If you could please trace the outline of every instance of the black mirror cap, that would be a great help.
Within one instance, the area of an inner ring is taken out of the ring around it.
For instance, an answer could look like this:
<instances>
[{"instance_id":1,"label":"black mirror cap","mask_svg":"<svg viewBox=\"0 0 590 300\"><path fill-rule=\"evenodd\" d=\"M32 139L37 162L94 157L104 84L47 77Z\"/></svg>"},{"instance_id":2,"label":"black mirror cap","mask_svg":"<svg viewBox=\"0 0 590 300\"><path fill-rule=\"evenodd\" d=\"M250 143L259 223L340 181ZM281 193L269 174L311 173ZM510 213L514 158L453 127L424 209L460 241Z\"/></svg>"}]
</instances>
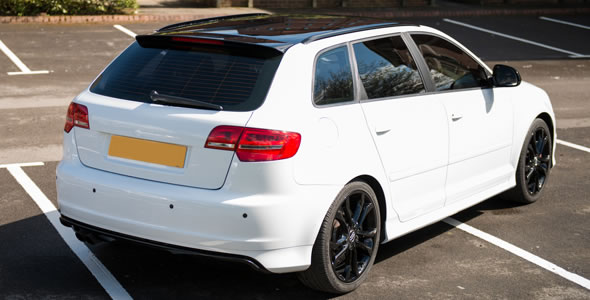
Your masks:
<instances>
[{"instance_id":1,"label":"black mirror cap","mask_svg":"<svg viewBox=\"0 0 590 300\"><path fill-rule=\"evenodd\" d=\"M501 87L514 87L520 85L521 81L521 77L518 71L512 67L506 65L498 64L493 67L493 80L494 86Z\"/></svg>"}]
</instances>

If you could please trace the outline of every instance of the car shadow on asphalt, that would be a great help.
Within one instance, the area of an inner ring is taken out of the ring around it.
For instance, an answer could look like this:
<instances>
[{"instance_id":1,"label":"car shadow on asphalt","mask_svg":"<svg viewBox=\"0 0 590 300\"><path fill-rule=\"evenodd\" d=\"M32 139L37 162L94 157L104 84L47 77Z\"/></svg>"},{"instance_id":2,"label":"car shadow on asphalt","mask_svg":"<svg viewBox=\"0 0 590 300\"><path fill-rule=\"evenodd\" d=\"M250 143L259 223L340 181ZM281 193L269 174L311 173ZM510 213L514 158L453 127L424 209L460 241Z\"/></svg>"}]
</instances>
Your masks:
<instances>
[{"instance_id":1,"label":"car shadow on asphalt","mask_svg":"<svg viewBox=\"0 0 590 300\"><path fill-rule=\"evenodd\" d=\"M173 254L160 250L125 242L118 241L88 246L91 250L132 296L139 299L202 298L277 299L320 299L333 298L335 295L315 291L305 287L298 280L296 274L268 274L260 273L243 264L203 257ZM4 270L11 273L11 285L14 289L4 291L13 294L26 289L35 295L35 287L26 285L35 282L49 282L40 286L39 294L52 290L57 295L92 295L100 297L100 288L91 276L68 248L43 215L40 215L0 226L0 239L6 247L0 246L0 256L7 258ZM438 222L380 246L376 261L377 265L453 229L449 224ZM518 209L519 205L494 197L460 213L453 217L465 222L478 217L489 210L493 214L506 214ZM64 287L71 287L71 282L76 282L77 290L63 290ZM69 271L56 276L51 272L65 269ZM354 297L354 291L350 296Z\"/></svg>"},{"instance_id":2,"label":"car shadow on asphalt","mask_svg":"<svg viewBox=\"0 0 590 300\"><path fill-rule=\"evenodd\" d=\"M380 263L417 246L445 233L454 228L454 227L443 222L438 222L393 240L387 243L380 245L375 263ZM526 205L506 200L502 195L498 195L482 202L474 206L464 210L450 217L465 223L482 215L488 211L495 215L500 215L515 214L519 213L519 207Z\"/></svg>"},{"instance_id":3,"label":"car shadow on asphalt","mask_svg":"<svg viewBox=\"0 0 590 300\"><path fill-rule=\"evenodd\" d=\"M134 298L165 299L197 299L201 298L238 299L324 299L333 297L334 295L318 292L307 288L300 283L295 274L266 274L258 272L243 264L198 256L172 254L164 251L130 243L117 241L107 244L91 246L93 252L113 274Z\"/></svg>"}]
</instances>

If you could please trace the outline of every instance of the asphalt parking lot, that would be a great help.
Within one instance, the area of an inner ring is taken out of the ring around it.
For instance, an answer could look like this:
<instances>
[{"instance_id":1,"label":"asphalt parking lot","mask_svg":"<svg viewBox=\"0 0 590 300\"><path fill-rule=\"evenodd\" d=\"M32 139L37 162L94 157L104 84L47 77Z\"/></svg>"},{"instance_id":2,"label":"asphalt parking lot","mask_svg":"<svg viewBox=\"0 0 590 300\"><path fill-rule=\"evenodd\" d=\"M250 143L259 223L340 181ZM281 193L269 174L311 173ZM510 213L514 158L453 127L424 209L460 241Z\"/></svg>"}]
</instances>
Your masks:
<instances>
[{"instance_id":1,"label":"asphalt parking lot","mask_svg":"<svg viewBox=\"0 0 590 300\"><path fill-rule=\"evenodd\" d=\"M426 298L445 299L472 298L483 299L590 299L590 123L590 16L550 16L562 23L533 17L505 17L420 18L400 21L422 24L438 28L456 38L489 64L502 63L514 66L521 72L523 79L544 88L551 97L558 122L557 164L543 198L533 205L515 205L495 197L452 217L457 220L527 252L520 255L445 222L439 222L380 247L376 263L366 283L355 292L339 297L351 299L422 299ZM0 299L102 299L121 289L132 298L144 299L195 298L243 298L247 299L302 298L330 298L334 296L312 291L301 285L294 274L273 275L257 273L246 266L198 257L181 256L119 242L87 247L104 269L101 274L113 274L103 282L83 262L63 239L46 216L55 216L50 207L38 205L44 196L56 207L55 168L60 158L63 127L67 105L114 57L134 40L131 36L110 24L76 25L2 25L0 32L0 40L31 72L47 70L47 74L8 75L9 72L24 72L4 51L0 55ZM166 24L160 23L121 24L136 34L147 33ZM532 263L528 254L543 259L543 263ZM548 271L555 266L565 272ZM17 164L41 162L30 166ZM582 146L574 149L566 143Z\"/></svg>"}]
</instances>

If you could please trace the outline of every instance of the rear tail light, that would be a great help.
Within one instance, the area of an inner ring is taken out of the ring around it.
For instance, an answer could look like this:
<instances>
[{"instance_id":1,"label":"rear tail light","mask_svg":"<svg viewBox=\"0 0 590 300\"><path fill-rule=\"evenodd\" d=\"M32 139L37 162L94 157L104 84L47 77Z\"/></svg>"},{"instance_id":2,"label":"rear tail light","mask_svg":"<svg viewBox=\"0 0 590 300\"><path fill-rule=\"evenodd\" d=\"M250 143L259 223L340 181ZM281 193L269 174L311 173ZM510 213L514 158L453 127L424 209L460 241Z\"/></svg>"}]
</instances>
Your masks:
<instances>
[{"instance_id":1,"label":"rear tail light","mask_svg":"<svg viewBox=\"0 0 590 300\"><path fill-rule=\"evenodd\" d=\"M205 148L224 150L235 151L238 157L242 161L268 161L285 159L293 156L297 153L301 139L301 135L297 133L274 130L251 128L232 126L218 126L212 130L205 144Z\"/></svg>"},{"instance_id":2,"label":"rear tail light","mask_svg":"<svg viewBox=\"0 0 590 300\"><path fill-rule=\"evenodd\" d=\"M89 129L88 110L86 106L72 102L68 108L64 130L68 134L74 126Z\"/></svg>"}]
</instances>

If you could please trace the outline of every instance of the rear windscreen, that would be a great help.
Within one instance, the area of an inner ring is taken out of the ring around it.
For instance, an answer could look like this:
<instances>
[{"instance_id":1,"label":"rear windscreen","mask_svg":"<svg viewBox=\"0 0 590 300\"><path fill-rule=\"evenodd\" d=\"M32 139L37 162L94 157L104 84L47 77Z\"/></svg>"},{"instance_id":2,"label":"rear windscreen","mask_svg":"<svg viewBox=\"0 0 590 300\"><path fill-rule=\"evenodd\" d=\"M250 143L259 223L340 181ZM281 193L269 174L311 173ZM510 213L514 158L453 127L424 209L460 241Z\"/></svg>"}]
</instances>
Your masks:
<instances>
[{"instance_id":1,"label":"rear windscreen","mask_svg":"<svg viewBox=\"0 0 590 300\"><path fill-rule=\"evenodd\" d=\"M197 100L222 106L224 110L235 111L247 111L256 109L262 104L280 60L280 55L270 58L236 55L236 51L217 49L193 48L145 48L135 42L118 57L101 75L90 88L91 92L115 98L151 103L150 93L154 91L163 94Z\"/></svg>"}]
</instances>

